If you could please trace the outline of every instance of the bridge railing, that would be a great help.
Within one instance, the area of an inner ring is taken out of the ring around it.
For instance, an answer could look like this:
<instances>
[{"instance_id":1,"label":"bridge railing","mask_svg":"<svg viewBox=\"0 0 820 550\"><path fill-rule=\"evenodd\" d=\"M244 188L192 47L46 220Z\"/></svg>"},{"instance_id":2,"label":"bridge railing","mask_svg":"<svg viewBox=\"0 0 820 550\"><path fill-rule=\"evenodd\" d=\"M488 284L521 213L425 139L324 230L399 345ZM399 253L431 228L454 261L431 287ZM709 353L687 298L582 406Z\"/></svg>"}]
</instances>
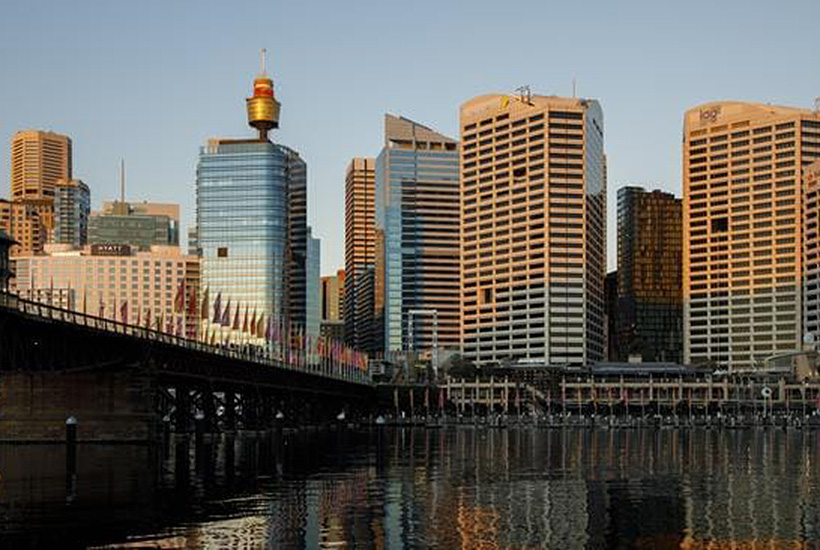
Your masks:
<instances>
[{"instance_id":1,"label":"bridge railing","mask_svg":"<svg viewBox=\"0 0 820 550\"><path fill-rule=\"evenodd\" d=\"M272 353L260 346L227 346L219 344L212 344L140 326L128 324L113 320L21 298L13 294L0 292L0 307L15 310L27 315L108 332L181 347L189 350L207 353L231 359L246 361L289 370L304 372L312 375L363 384L371 384L369 373L355 367L327 359L299 365L274 357Z\"/></svg>"}]
</instances>

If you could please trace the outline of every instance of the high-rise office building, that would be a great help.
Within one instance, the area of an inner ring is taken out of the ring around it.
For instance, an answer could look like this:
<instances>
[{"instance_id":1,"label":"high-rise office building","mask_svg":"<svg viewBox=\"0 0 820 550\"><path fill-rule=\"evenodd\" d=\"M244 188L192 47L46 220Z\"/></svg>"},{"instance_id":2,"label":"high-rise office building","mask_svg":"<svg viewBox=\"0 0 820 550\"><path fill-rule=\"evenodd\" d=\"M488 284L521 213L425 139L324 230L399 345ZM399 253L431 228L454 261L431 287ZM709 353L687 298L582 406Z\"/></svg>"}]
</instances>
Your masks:
<instances>
[{"instance_id":1,"label":"high-rise office building","mask_svg":"<svg viewBox=\"0 0 820 550\"><path fill-rule=\"evenodd\" d=\"M295 151L268 140L268 131L279 126L279 104L273 96L273 81L264 73L255 78L253 96L247 100L249 124L259 131L259 137L248 139L213 139L201 150L197 170L197 187L196 238L201 256L202 286L213 300L220 299L223 308L229 303L283 322L305 322L305 260L307 252L306 201L305 197L306 165ZM304 232L300 228L302 223L294 218L304 219Z\"/></svg>"},{"instance_id":2,"label":"high-rise office building","mask_svg":"<svg viewBox=\"0 0 820 550\"><path fill-rule=\"evenodd\" d=\"M804 337L806 341L816 346L820 341L820 160L816 160L804 168L802 193L803 201L803 286L803 325Z\"/></svg>"},{"instance_id":3,"label":"high-rise office building","mask_svg":"<svg viewBox=\"0 0 820 550\"><path fill-rule=\"evenodd\" d=\"M307 253L309 229L307 223L307 169L305 161L295 151L280 145L287 158L287 248L286 254L287 262L287 290L288 316L291 323L302 326L306 325L307 293Z\"/></svg>"},{"instance_id":4,"label":"high-rise office building","mask_svg":"<svg viewBox=\"0 0 820 550\"><path fill-rule=\"evenodd\" d=\"M618 271L613 271L606 274L604 287L606 324L607 328L606 339L607 361L615 361L619 360L620 354L620 350L618 342L617 324L618 314Z\"/></svg>"},{"instance_id":5,"label":"high-rise office building","mask_svg":"<svg viewBox=\"0 0 820 550\"><path fill-rule=\"evenodd\" d=\"M321 322L321 244L320 239L312 237L312 229L308 226L306 239L305 286L305 334L314 341L319 337Z\"/></svg>"},{"instance_id":6,"label":"high-rise office building","mask_svg":"<svg viewBox=\"0 0 820 550\"><path fill-rule=\"evenodd\" d=\"M604 307L606 188L603 121L602 109L596 100L525 95L513 97L493 94L477 97L461 105L461 289L463 356L480 367L512 361L581 365L603 360L605 353Z\"/></svg>"},{"instance_id":7,"label":"high-rise office building","mask_svg":"<svg viewBox=\"0 0 820 550\"><path fill-rule=\"evenodd\" d=\"M54 227L52 243L69 245L76 248L84 247L88 239L88 225L90 213L90 191L87 185L77 178L70 180L58 180L54 188Z\"/></svg>"},{"instance_id":8,"label":"high-rise office building","mask_svg":"<svg viewBox=\"0 0 820 550\"><path fill-rule=\"evenodd\" d=\"M683 358L682 249L682 201L671 194L658 191L648 192L639 187L623 187L618 192L618 208L617 227L618 257L617 356L613 359L623 361L639 355L643 361L681 362Z\"/></svg>"},{"instance_id":9,"label":"high-rise office building","mask_svg":"<svg viewBox=\"0 0 820 550\"><path fill-rule=\"evenodd\" d=\"M16 132L12 141L11 170L11 188L13 200L34 199L53 199L55 186L59 180L70 180L72 176L72 142L67 136L51 132L30 130Z\"/></svg>"},{"instance_id":10,"label":"high-rise office building","mask_svg":"<svg viewBox=\"0 0 820 550\"><path fill-rule=\"evenodd\" d=\"M353 158L346 169L345 188L345 336L348 343L356 348L364 350L372 350L373 346L371 339L374 321L373 302L373 271L375 263L375 160L371 158Z\"/></svg>"},{"instance_id":11,"label":"high-rise office building","mask_svg":"<svg viewBox=\"0 0 820 550\"><path fill-rule=\"evenodd\" d=\"M376 261L377 291L380 295L376 315L385 351L428 351L435 348L458 349L460 340L459 309L459 225L460 203L458 149L456 141L411 120L387 114L385 118L384 147L376 160L375 179L375 213L376 233L380 239Z\"/></svg>"},{"instance_id":12,"label":"high-rise office building","mask_svg":"<svg viewBox=\"0 0 820 550\"><path fill-rule=\"evenodd\" d=\"M345 271L342 269L337 271L336 275L330 276L325 276L321 278L321 321L320 332L321 336L341 341L345 340L344 319L344 299Z\"/></svg>"},{"instance_id":13,"label":"high-rise office building","mask_svg":"<svg viewBox=\"0 0 820 550\"><path fill-rule=\"evenodd\" d=\"M740 102L714 102L695 107L685 113L683 131L684 248L684 362L711 364L730 369L753 369L769 356L799 348L802 338L801 271L801 175L803 167L820 157L820 113L804 109Z\"/></svg>"},{"instance_id":14,"label":"high-rise office building","mask_svg":"<svg viewBox=\"0 0 820 550\"><path fill-rule=\"evenodd\" d=\"M101 212L93 212L89 219L88 242L92 244L127 244L137 246L146 251L152 246L179 246L179 206L175 204L137 203L118 201L116 202L105 202Z\"/></svg>"},{"instance_id":15,"label":"high-rise office building","mask_svg":"<svg viewBox=\"0 0 820 550\"><path fill-rule=\"evenodd\" d=\"M343 312L345 273L344 269L339 269L335 275L321 277L321 293L322 297L321 308L322 321L343 322Z\"/></svg>"}]
</instances>

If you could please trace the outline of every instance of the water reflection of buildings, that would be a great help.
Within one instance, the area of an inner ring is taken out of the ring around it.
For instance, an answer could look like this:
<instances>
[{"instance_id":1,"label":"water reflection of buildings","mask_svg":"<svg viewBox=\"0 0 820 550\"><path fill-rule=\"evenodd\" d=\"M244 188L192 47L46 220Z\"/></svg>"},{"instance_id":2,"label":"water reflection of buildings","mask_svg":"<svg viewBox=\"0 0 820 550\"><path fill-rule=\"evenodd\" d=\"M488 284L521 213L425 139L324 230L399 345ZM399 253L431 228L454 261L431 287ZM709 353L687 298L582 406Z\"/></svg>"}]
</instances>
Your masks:
<instances>
[{"instance_id":1,"label":"water reflection of buildings","mask_svg":"<svg viewBox=\"0 0 820 550\"><path fill-rule=\"evenodd\" d=\"M73 504L66 509L66 486L61 473L65 457L50 450L0 451L3 485L0 494L0 541L6 543L8 531L24 533L12 541L26 541L26 534L54 520L57 508L77 523L63 532L82 533L87 545L119 540L138 546L149 541L154 547L275 548L565 548L599 548L614 547L707 549L740 548L809 548L820 536L820 433L792 430L514 429L463 429L415 430L294 436L281 448L267 438L224 437L210 445L205 455L188 454L188 442L171 447L160 469L143 467L151 462L150 450L119 447L112 451L83 448Z\"/></svg>"}]
</instances>

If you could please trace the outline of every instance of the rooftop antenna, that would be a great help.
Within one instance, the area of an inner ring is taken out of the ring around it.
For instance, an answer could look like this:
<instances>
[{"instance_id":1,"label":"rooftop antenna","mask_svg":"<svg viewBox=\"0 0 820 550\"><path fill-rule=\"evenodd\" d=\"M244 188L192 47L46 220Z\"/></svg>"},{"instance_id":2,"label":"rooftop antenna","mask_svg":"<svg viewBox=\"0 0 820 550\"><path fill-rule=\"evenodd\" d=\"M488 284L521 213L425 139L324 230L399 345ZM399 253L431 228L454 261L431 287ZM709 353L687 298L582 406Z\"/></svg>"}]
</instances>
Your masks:
<instances>
[{"instance_id":1,"label":"rooftop antenna","mask_svg":"<svg viewBox=\"0 0 820 550\"><path fill-rule=\"evenodd\" d=\"M814 101L814 109L815 113L820 113L820 97L816 97Z\"/></svg>"},{"instance_id":2,"label":"rooftop antenna","mask_svg":"<svg viewBox=\"0 0 820 550\"><path fill-rule=\"evenodd\" d=\"M125 166L124 159L121 159L120 183L121 191L120 195L121 203L125 204Z\"/></svg>"},{"instance_id":3,"label":"rooftop antenna","mask_svg":"<svg viewBox=\"0 0 820 550\"><path fill-rule=\"evenodd\" d=\"M576 98L576 78L577 77L573 76L572 81L572 95L573 99Z\"/></svg>"},{"instance_id":4,"label":"rooftop antenna","mask_svg":"<svg viewBox=\"0 0 820 550\"><path fill-rule=\"evenodd\" d=\"M267 74L266 71L266 56L267 52L266 48L262 48L260 54L261 67L260 70L260 76L264 76Z\"/></svg>"}]
</instances>

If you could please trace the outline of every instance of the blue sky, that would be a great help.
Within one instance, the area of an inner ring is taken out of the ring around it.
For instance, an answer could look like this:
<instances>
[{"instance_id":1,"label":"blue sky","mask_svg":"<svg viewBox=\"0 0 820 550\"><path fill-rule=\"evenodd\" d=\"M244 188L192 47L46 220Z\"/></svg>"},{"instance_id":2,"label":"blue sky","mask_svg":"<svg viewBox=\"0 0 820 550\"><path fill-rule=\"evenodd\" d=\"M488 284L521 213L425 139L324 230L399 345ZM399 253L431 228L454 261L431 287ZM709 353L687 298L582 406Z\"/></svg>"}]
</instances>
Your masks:
<instances>
[{"instance_id":1,"label":"blue sky","mask_svg":"<svg viewBox=\"0 0 820 550\"><path fill-rule=\"evenodd\" d=\"M25 128L52 129L73 138L75 175L90 184L94 206L117 195L119 158L126 158L129 199L180 202L186 227L194 218L194 181L198 148L210 137L250 136L243 107L258 65L258 49L268 48L278 99L283 103L282 126L273 139L299 150L308 163L310 223L322 241L322 272L328 273L343 265L343 183L345 166L352 156L376 156L381 146L384 112L402 115L457 138L458 105L476 95L530 85L534 93L570 95L575 76L578 95L600 100L604 110L609 189L609 266L615 268L615 194L621 185L638 184L680 193L680 153L682 114L686 108L711 100L734 99L809 107L820 91L819 1L674 2L422 1L407 2L209 1L3 1L0 6L0 196L9 196L9 143L14 131Z\"/></svg>"}]
</instances>

